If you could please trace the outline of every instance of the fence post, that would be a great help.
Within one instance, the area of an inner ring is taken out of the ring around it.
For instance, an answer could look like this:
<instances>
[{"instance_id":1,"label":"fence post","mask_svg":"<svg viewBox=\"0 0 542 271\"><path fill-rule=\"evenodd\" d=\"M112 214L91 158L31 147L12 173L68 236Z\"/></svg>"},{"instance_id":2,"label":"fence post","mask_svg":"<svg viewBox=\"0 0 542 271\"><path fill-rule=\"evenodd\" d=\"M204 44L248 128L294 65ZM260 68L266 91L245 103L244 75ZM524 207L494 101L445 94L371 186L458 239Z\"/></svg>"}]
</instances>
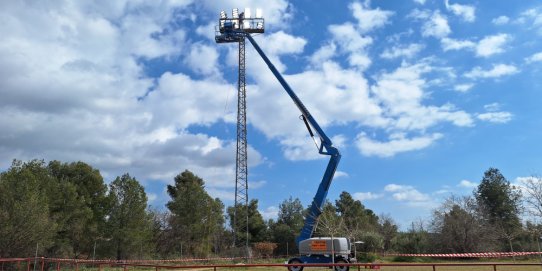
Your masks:
<instances>
[{"instance_id":1,"label":"fence post","mask_svg":"<svg viewBox=\"0 0 542 271\"><path fill-rule=\"evenodd\" d=\"M57 271L60 271L60 261L57 261L57 269L56 267Z\"/></svg>"},{"instance_id":2,"label":"fence post","mask_svg":"<svg viewBox=\"0 0 542 271\"><path fill-rule=\"evenodd\" d=\"M76 259L75 261L75 271L78 271L79 267L78 261Z\"/></svg>"},{"instance_id":3,"label":"fence post","mask_svg":"<svg viewBox=\"0 0 542 271\"><path fill-rule=\"evenodd\" d=\"M436 271L436 265L433 265L433 271Z\"/></svg>"},{"instance_id":4,"label":"fence post","mask_svg":"<svg viewBox=\"0 0 542 271\"><path fill-rule=\"evenodd\" d=\"M496 271L497 270L497 266L495 263L493 266L493 270Z\"/></svg>"},{"instance_id":5,"label":"fence post","mask_svg":"<svg viewBox=\"0 0 542 271\"><path fill-rule=\"evenodd\" d=\"M27 271L30 271L30 258L28 258L27 261Z\"/></svg>"},{"instance_id":6,"label":"fence post","mask_svg":"<svg viewBox=\"0 0 542 271\"><path fill-rule=\"evenodd\" d=\"M45 262L44 257L41 257L41 269L39 270L44 271L44 266Z\"/></svg>"}]
</instances>

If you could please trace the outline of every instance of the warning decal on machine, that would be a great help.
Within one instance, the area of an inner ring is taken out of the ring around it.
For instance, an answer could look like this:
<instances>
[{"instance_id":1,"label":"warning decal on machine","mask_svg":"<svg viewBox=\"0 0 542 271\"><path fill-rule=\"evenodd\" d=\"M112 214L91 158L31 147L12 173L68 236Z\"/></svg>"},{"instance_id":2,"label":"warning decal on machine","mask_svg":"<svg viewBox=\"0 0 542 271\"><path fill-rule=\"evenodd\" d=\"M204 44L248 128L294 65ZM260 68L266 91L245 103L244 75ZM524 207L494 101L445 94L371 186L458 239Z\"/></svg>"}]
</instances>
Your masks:
<instances>
[{"instance_id":1,"label":"warning decal on machine","mask_svg":"<svg viewBox=\"0 0 542 271\"><path fill-rule=\"evenodd\" d=\"M311 250L316 251L326 251L327 249L327 244L326 240L315 240L311 241Z\"/></svg>"}]
</instances>

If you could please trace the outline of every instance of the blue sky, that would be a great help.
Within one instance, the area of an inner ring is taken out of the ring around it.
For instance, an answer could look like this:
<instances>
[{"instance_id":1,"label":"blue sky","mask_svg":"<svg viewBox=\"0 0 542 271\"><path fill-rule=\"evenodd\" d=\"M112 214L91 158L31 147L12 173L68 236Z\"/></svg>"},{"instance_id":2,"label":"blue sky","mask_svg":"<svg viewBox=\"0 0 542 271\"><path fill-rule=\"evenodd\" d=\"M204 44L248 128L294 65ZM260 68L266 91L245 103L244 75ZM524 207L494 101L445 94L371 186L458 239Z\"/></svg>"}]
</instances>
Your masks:
<instances>
[{"instance_id":1,"label":"blue sky","mask_svg":"<svg viewBox=\"0 0 542 271\"><path fill-rule=\"evenodd\" d=\"M3 1L0 5L0 116L0 168L7 169L13 159L38 159L87 162L100 170L108 181L127 171L145 185L151 205L161 207L169 199L164 190L175 175L187 169L204 178L209 192L231 206L234 192L237 47L233 44L215 44L214 29L221 9L230 13L232 8L262 8L267 32L255 38L344 155L328 198L334 201L342 191L347 191L378 214L389 214L405 229L413 221L426 218L447 196L470 194L489 167L497 167L515 185L526 177L541 173L541 121L542 17L542 3L536 1L456 1L452 0L358 1L249 1L171 1L39 1ZM260 210L266 218L275 218L280 201L297 196L307 205L313 197L327 163L326 157L319 156L301 121L297 109L251 46L247 46L249 170L249 196L260 201Z\"/></svg>"}]
</instances>

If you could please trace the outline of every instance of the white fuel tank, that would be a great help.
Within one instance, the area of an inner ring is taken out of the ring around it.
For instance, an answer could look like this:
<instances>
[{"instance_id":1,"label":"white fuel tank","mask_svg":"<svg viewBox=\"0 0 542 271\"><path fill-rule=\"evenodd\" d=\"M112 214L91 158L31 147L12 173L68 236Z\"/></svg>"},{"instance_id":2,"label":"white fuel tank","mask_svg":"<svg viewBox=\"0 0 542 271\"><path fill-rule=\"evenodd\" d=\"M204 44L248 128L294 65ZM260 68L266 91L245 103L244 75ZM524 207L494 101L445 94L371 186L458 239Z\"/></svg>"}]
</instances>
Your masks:
<instances>
[{"instance_id":1,"label":"white fuel tank","mask_svg":"<svg viewBox=\"0 0 542 271\"><path fill-rule=\"evenodd\" d=\"M335 255L346 255L350 254L350 246L349 242L347 238L341 237L336 238L326 237L317 237L304 240L299 243L299 251L301 255L329 255L333 254L333 250ZM331 245L333 240L333 246Z\"/></svg>"}]
</instances>

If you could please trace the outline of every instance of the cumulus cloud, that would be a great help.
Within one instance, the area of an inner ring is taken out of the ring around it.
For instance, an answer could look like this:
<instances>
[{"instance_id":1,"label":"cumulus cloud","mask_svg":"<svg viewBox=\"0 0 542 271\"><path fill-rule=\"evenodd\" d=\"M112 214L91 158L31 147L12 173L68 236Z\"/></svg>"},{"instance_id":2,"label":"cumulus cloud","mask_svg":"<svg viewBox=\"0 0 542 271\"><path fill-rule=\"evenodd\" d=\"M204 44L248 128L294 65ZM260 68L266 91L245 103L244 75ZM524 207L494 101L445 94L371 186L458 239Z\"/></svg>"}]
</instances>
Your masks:
<instances>
[{"instance_id":1,"label":"cumulus cloud","mask_svg":"<svg viewBox=\"0 0 542 271\"><path fill-rule=\"evenodd\" d=\"M508 34L499 34L495 35L486 37L480 41L476 47L476 55L482 57L488 57L500 53L504 52L504 47L511 39Z\"/></svg>"},{"instance_id":2,"label":"cumulus cloud","mask_svg":"<svg viewBox=\"0 0 542 271\"><path fill-rule=\"evenodd\" d=\"M434 125L439 122L451 122L455 125L460 126L468 126L472 125L472 121L469 115L465 111L457 110L452 104L445 104L441 106L432 106L422 105L425 95L424 89L428 83L422 78L423 74L433 71L433 67L426 63L421 63L413 65L403 65L392 72L382 74L376 78L376 84L371 87L371 90L377 100L387 108L383 115L390 119L388 127L404 131L408 131L423 130Z\"/></svg>"},{"instance_id":3,"label":"cumulus cloud","mask_svg":"<svg viewBox=\"0 0 542 271\"><path fill-rule=\"evenodd\" d=\"M421 51L424 47L422 44L415 43L403 46L395 46L391 48L384 50L384 52L379 56L386 59L393 59L401 57L407 58L411 58L413 57Z\"/></svg>"},{"instance_id":4,"label":"cumulus cloud","mask_svg":"<svg viewBox=\"0 0 542 271\"><path fill-rule=\"evenodd\" d=\"M437 133L426 136L421 136L410 138L405 137L403 134L397 134L391 135L388 141L381 141L373 140L364 133L360 133L356 139L356 145L362 154L367 156L390 157L402 152L406 152L425 148L431 145L435 141L442 138L442 134Z\"/></svg>"},{"instance_id":5,"label":"cumulus cloud","mask_svg":"<svg viewBox=\"0 0 542 271\"><path fill-rule=\"evenodd\" d=\"M504 25L509 23L510 22L510 18L506 16L500 16L498 17L493 19L492 22L493 24L498 25Z\"/></svg>"},{"instance_id":6,"label":"cumulus cloud","mask_svg":"<svg viewBox=\"0 0 542 271\"><path fill-rule=\"evenodd\" d=\"M487 111L492 112L498 111L501 107L502 106L498 103L490 103L492 104L488 104L484 105L484 109Z\"/></svg>"},{"instance_id":7,"label":"cumulus cloud","mask_svg":"<svg viewBox=\"0 0 542 271\"><path fill-rule=\"evenodd\" d=\"M513 115L509 112L489 112L485 113L477 114L477 118L481 120L490 122L495 123L506 123L510 121L512 119Z\"/></svg>"},{"instance_id":8,"label":"cumulus cloud","mask_svg":"<svg viewBox=\"0 0 542 271\"><path fill-rule=\"evenodd\" d=\"M519 69L512 65L502 64L496 64L498 65L494 65L492 69L488 70L484 70L480 67L474 67L471 71L466 73L465 76L468 78L476 79L481 78L498 78L504 76L511 75L519 72Z\"/></svg>"},{"instance_id":9,"label":"cumulus cloud","mask_svg":"<svg viewBox=\"0 0 542 271\"><path fill-rule=\"evenodd\" d=\"M477 42L475 42L468 40L459 40L446 37L441 39L441 45L444 51L456 50L460 50L464 49L473 50L477 57L489 57L496 54L503 53L505 45L512 39L508 34L496 34L498 35L487 36Z\"/></svg>"},{"instance_id":10,"label":"cumulus cloud","mask_svg":"<svg viewBox=\"0 0 542 271\"><path fill-rule=\"evenodd\" d=\"M472 188L477 187L478 184L474 182L472 182L468 180L461 180L459 184L458 185L459 187L466 188Z\"/></svg>"},{"instance_id":11,"label":"cumulus cloud","mask_svg":"<svg viewBox=\"0 0 542 271\"><path fill-rule=\"evenodd\" d=\"M370 66L372 62L367 53L366 48L371 45L373 41L370 37L361 35L360 31L357 31L353 24L349 23L338 25L332 25L328 27L330 32L333 36L334 41L339 44L339 48L341 48L342 52L348 54L348 60L351 66L357 67L362 70L366 69Z\"/></svg>"},{"instance_id":12,"label":"cumulus cloud","mask_svg":"<svg viewBox=\"0 0 542 271\"><path fill-rule=\"evenodd\" d=\"M526 57L526 62L529 63L538 62L542 62L542 52L537 52L539 53L536 53L527 58Z\"/></svg>"},{"instance_id":13,"label":"cumulus cloud","mask_svg":"<svg viewBox=\"0 0 542 271\"><path fill-rule=\"evenodd\" d=\"M204 178L215 195L225 194L233 185L235 159L233 142L208 135L189 133L186 128L195 125L206 126L221 120L227 122L234 120L224 112L227 91L235 88L223 81L217 71L217 52L207 44L193 44L186 40L185 30L170 24L175 14L185 9L191 1L166 1L153 5L117 1L97 4L89 3L62 3L35 5L20 3L4 6L0 13L3 18L11 18L0 29L4 41L0 46L0 70L4 71L0 83L0 125L5 129L0 138L0 156L26 160L36 158L66 161L84 161L99 169L107 180L128 171L139 179L169 181L180 172L188 168ZM191 67L190 72L207 75L216 74L204 80L193 79L188 73L164 73L153 78L146 74L145 61L177 59ZM257 151L249 146L249 165L258 165L262 158Z\"/></svg>"},{"instance_id":14,"label":"cumulus cloud","mask_svg":"<svg viewBox=\"0 0 542 271\"><path fill-rule=\"evenodd\" d=\"M466 83L468 84L459 84L455 86L454 85L454 90L459 92L463 92L463 93L467 92L473 88L474 84L470 84Z\"/></svg>"},{"instance_id":15,"label":"cumulus cloud","mask_svg":"<svg viewBox=\"0 0 542 271\"><path fill-rule=\"evenodd\" d=\"M422 36L427 37L431 37L442 38L447 36L451 33L451 29L449 26L447 18L443 15L437 10L432 12L425 10L419 10L415 9L408 17L414 18L418 20L423 20L424 22L421 29Z\"/></svg>"},{"instance_id":16,"label":"cumulus cloud","mask_svg":"<svg viewBox=\"0 0 542 271\"><path fill-rule=\"evenodd\" d=\"M456 50L467 49L476 48L476 43L473 42L468 40L458 40L450 38L445 38L441 39L441 45L444 51Z\"/></svg>"},{"instance_id":17,"label":"cumulus cloud","mask_svg":"<svg viewBox=\"0 0 542 271\"><path fill-rule=\"evenodd\" d=\"M369 5L370 1L364 2L366 3L353 2L349 7L352 12L353 16L358 20L358 27L361 32L365 33L381 27L389 23L389 18L395 13L391 11L382 10L378 8L374 9L370 9Z\"/></svg>"},{"instance_id":18,"label":"cumulus cloud","mask_svg":"<svg viewBox=\"0 0 542 271\"><path fill-rule=\"evenodd\" d=\"M447 9L456 15L461 17L464 21L470 22L474 22L475 18L476 18L475 13L475 7L470 5L453 4L449 4L449 0L445 0L445 5Z\"/></svg>"},{"instance_id":19,"label":"cumulus cloud","mask_svg":"<svg viewBox=\"0 0 542 271\"><path fill-rule=\"evenodd\" d=\"M532 8L522 12L520 16L515 22L526 25L529 28L538 30L538 34L542 34L542 12L540 7L536 8Z\"/></svg>"},{"instance_id":20,"label":"cumulus cloud","mask_svg":"<svg viewBox=\"0 0 542 271\"><path fill-rule=\"evenodd\" d=\"M343 171L336 171L334 177L335 179L340 178L348 178L349 176L349 174Z\"/></svg>"},{"instance_id":21,"label":"cumulus cloud","mask_svg":"<svg viewBox=\"0 0 542 271\"><path fill-rule=\"evenodd\" d=\"M352 195L354 199L358 200L362 202L370 200L373 200L382 198L385 195L381 194L378 194L370 192L357 192Z\"/></svg>"},{"instance_id":22,"label":"cumulus cloud","mask_svg":"<svg viewBox=\"0 0 542 271\"><path fill-rule=\"evenodd\" d=\"M484 113L477 114L477 118L480 120L495 123L506 123L510 121L512 119L513 115L512 113L504 111L499 111L501 107L502 106L498 103L490 103L492 104L488 104L484 105L484 109L488 112Z\"/></svg>"},{"instance_id":23,"label":"cumulus cloud","mask_svg":"<svg viewBox=\"0 0 542 271\"><path fill-rule=\"evenodd\" d=\"M218 75L219 73L217 60L219 55L217 51L216 46L213 46L197 43L191 45L190 53L188 55L185 59L185 63L193 69L199 73L205 75Z\"/></svg>"},{"instance_id":24,"label":"cumulus cloud","mask_svg":"<svg viewBox=\"0 0 542 271\"><path fill-rule=\"evenodd\" d=\"M419 202L426 202L431 200L431 197L429 195L422 193L413 187L407 185L389 184L383 189L387 192L391 192L394 199L398 201Z\"/></svg>"}]
</instances>

